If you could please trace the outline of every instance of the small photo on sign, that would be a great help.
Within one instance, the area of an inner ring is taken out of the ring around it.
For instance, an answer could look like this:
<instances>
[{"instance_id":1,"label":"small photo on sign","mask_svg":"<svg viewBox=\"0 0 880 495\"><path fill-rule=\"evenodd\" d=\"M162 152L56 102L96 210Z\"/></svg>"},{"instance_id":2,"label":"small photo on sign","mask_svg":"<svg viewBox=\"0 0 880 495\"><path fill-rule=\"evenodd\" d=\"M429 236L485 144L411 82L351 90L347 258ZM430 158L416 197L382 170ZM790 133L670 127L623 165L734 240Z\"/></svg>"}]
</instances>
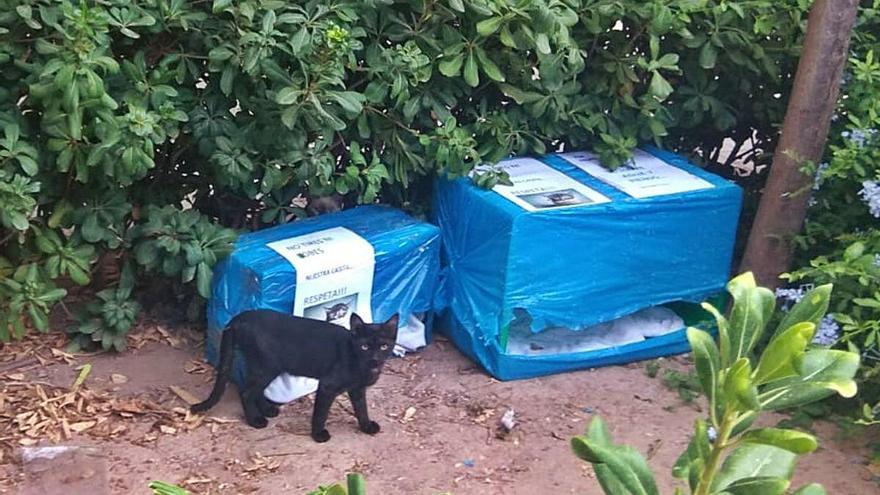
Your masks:
<instances>
[{"instance_id":1,"label":"small photo on sign","mask_svg":"<svg viewBox=\"0 0 880 495\"><path fill-rule=\"evenodd\" d=\"M358 294L355 294L329 301L324 302L320 304L305 308L304 313L305 318L320 320L332 323L348 328L351 314L357 306Z\"/></svg>"},{"instance_id":2,"label":"small photo on sign","mask_svg":"<svg viewBox=\"0 0 880 495\"><path fill-rule=\"evenodd\" d=\"M551 191L532 194L518 195L518 198L526 202L537 209L543 209L573 206L593 203L593 201L579 192L573 189L562 189L564 190Z\"/></svg>"}]
</instances>

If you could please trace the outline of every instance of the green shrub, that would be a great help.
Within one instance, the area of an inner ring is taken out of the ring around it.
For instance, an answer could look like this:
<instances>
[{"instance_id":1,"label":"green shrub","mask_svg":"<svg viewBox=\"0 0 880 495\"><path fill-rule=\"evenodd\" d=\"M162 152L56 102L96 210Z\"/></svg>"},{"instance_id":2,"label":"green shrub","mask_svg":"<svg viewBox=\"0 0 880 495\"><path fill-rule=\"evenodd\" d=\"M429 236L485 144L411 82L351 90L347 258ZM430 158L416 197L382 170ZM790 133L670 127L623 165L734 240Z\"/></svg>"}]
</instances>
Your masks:
<instances>
[{"instance_id":1,"label":"green shrub","mask_svg":"<svg viewBox=\"0 0 880 495\"><path fill-rule=\"evenodd\" d=\"M7 316L0 338L21 334L27 326L45 328L45 314L69 283L90 283L97 258L137 264L136 281L147 275L179 279L207 297L211 266L229 250L232 233L224 228L251 228L302 216L302 201L335 194L354 202L381 200L418 210L428 203L430 178L437 173L463 175L480 162L565 148L595 148L610 167L620 164L639 141L664 143L726 173L731 160L718 155L724 138L731 137L748 158L774 143L798 51L807 1L643 0L345 0L288 2L273 0L186 2L182 0L0 0L0 275L0 312ZM488 175L477 179L486 186L505 178Z\"/></svg>"},{"instance_id":2,"label":"green shrub","mask_svg":"<svg viewBox=\"0 0 880 495\"><path fill-rule=\"evenodd\" d=\"M805 405L835 394L853 398L858 388L853 379L859 368L859 354L810 345L817 327L828 307L831 285L821 286L811 291L782 318L774 330L769 328L776 306L773 292L756 286L751 272L732 279L727 287L735 302L727 319L709 304L703 306L715 315L718 331L717 344L708 332L694 328L687 331L699 380L708 404L708 419L698 419L690 442L673 467L673 475L687 483L690 493L701 495L728 493L779 495L787 493L797 457L817 449L816 439L807 433L779 428L751 428L760 413ZM658 493L653 475L644 458L630 447L614 444L604 423L598 416L591 424L586 435L572 438L572 446L577 456L593 464L598 479L605 493L617 495L648 495ZM814 484L805 486L793 493L801 495L825 494L823 487ZM766 348L758 354L753 354L756 344L768 329L771 336Z\"/></svg>"}]
</instances>

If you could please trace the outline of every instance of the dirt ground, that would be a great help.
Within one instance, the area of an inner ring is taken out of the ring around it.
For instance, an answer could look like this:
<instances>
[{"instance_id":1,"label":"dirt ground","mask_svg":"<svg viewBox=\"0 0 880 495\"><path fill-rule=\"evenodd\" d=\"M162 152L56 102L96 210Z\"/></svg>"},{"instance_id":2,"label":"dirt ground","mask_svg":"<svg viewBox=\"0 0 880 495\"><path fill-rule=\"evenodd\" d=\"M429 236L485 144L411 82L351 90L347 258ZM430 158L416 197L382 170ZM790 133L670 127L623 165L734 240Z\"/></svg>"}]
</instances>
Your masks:
<instances>
[{"instance_id":1,"label":"dirt ground","mask_svg":"<svg viewBox=\"0 0 880 495\"><path fill-rule=\"evenodd\" d=\"M700 406L686 405L658 379L646 376L644 364L599 369L524 381L502 382L491 379L442 338L420 353L393 360L368 396L373 417L383 429L375 438L358 432L347 401L337 401L327 427L334 437L326 444L316 444L308 437L310 398L287 405L265 430L252 429L242 422L237 394L232 387L206 418L186 416L184 398L204 398L211 387L212 371L202 363L199 343L163 334L123 354L71 358L56 351L53 362L10 369L2 379L7 389L0 394L0 419L8 427L12 417L28 418L22 410L9 410L15 383L36 382L68 389L80 373L76 368L86 363L93 365L82 387L89 393L85 401L102 399L107 420L93 427L84 422L61 444L95 447L89 455L100 457L106 466L110 494L149 493L146 484L154 478L182 484L193 493L234 493L303 494L319 485L343 479L346 472L356 471L365 474L369 494L482 494L601 493L591 468L571 455L569 438L583 432L594 414L607 420L616 441L630 444L647 456L658 477L662 493L671 493L675 485L669 471L685 444ZM879 494L878 479L867 462L867 437L843 439L832 425L822 423L815 428L822 442L819 451L801 460L795 482L819 481L833 494ZM35 493L35 480L19 457L7 454L0 462L0 493ZM499 417L509 409L515 410L516 428L505 438L497 438ZM46 444L46 438L17 439L0 436L10 452L19 452L19 444ZM684 357L664 361L666 367L688 366ZM771 425L782 418L772 415L765 422Z\"/></svg>"}]
</instances>

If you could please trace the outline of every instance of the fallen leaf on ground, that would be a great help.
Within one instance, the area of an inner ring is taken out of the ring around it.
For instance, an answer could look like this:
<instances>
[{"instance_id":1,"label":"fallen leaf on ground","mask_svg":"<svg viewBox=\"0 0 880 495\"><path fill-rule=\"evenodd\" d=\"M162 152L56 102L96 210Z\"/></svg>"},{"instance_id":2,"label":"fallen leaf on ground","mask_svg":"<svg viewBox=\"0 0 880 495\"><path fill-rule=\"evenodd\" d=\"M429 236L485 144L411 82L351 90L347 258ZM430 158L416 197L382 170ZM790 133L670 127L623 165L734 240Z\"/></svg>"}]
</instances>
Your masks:
<instances>
[{"instance_id":1,"label":"fallen leaf on ground","mask_svg":"<svg viewBox=\"0 0 880 495\"><path fill-rule=\"evenodd\" d=\"M74 423L69 425L69 430L79 433L91 428L98 423L95 421L85 421L81 422Z\"/></svg>"},{"instance_id":2,"label":"fallen leaf on ground","mask_svg":"<svg viewBox=\"0 0 880 495\"><path fill-rule=\"evenodd\" d=\"M196 397L186 390L180 387L171 384L170 388L172 392L189 405L193 405L202 401Z\"/></svg>"},{"instance_id":3,"label":"fallen leaf on ground","mask_svg":"<svg viewBox=\"0 0 880 495\"><path fill-rule=\"evenodd\" d=\"M122 374L114 373L110 375L111 381L116 384L121 384L126 383L129 381L127 376L126 376Z\"/></svg>"},{"instance_id":4,"label":"fallen leaf on ground","mask_svg":"<svg viewBox=\"0 0 880 495\"><path fill-rule=\"evenodd\" d=\"M406 409L406 410L402 419L402 422L407 422L411 421L414 416L416 412L416 408L411 406Z\"/></svg>"}]
</instances>

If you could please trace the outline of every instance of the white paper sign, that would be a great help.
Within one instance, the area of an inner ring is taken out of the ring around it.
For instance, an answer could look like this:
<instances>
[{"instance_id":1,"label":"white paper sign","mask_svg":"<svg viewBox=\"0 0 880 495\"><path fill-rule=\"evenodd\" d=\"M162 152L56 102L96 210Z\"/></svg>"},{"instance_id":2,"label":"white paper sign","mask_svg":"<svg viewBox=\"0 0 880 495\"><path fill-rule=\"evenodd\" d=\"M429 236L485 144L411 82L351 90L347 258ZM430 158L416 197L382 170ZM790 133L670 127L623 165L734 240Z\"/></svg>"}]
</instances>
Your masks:
<instances>
[{"instance_id":1,"label":"white paper sign","mask_svg":"<svg viewBox=\"0 0 880 495\"><path fill-rule=\"evenodd\" d=\"M296 272L296 287L294 298L293 315L325 321L349 328L351 314L355 312L365 321L372 321L371 300L375 262L374 247L364 239L348 229L338 227L270 243L266 245L291 262ZM285 403L318 390L318 380L284 374L276 378L264 391L264 395L274 402Z\"/></svg>"},{"instance_id":2,"label":"white paper sign","mask_svg":"<svg viewBox=\"0 0 880 495\"><path fill-rule=\"evenodd\" d=\"M495 192L528 211L542 211L552 209L567 208L609 202L609 198L555 169L533 158L518 158L501 161L494 168L506 171L514 186L497 185L493 188Z\"/></svg>"},{"instance_id":3,"label":"white paper sign","mask_svg":"<svg viewBox=\"0 0 880 495\"><path fill-rule=\"evenodd\" d=\"M713 188L712 184L705 180L669 164L650 154L641 150L635 150L633 160L613 171L607 169L601 166L597 155L589 152L580 152L564 153L559 156L598 179L620 190L630 196L638 199L699 190Z\"/></svg>"}]
</instances>

